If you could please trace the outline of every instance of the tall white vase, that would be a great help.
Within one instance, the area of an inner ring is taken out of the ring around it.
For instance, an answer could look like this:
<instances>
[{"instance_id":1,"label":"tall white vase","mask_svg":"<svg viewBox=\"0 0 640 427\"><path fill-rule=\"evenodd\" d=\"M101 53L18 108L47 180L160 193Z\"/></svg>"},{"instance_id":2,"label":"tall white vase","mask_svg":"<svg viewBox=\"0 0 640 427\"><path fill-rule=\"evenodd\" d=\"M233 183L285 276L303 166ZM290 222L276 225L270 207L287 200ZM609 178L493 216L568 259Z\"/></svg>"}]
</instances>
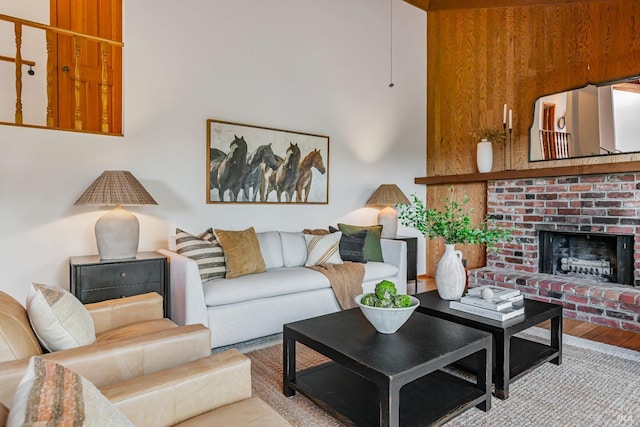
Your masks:
<instances>
[{"instance_id":1,"label":"tall white vase","mask_svg":"<svg viewBox=\"0 0 640 427\"><path fill-rule=\"evenodd\" d=\"M485 139L482 139L477 145L477 165L479 172L484 173L492 171L493 157L492 142Z\"/></svg>"},{"instance_id":2,"label":"tall white vase","mask_svg":"<svg viewBox=\"0 0 640 427\"><path fill-rule=\"evenodd\" d=\"M461 251L455 249L455 244L445 244L445 252L437 265L435 278L437 290L440 297L445 300L454 300L459 299L463 295L466 282L466 274L465 269L462 263L462 255Z\"/></svg>"}]
</instances>

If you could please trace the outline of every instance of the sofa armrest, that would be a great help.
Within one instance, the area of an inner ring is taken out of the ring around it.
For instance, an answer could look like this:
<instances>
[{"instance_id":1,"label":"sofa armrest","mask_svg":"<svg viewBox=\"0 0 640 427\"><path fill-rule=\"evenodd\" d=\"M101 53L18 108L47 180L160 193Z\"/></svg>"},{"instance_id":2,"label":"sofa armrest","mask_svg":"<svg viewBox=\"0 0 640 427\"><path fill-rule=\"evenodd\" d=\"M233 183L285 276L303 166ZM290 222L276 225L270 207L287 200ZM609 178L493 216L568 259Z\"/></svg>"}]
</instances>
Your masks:
<instances>
[{"instance_id":1,"label":"sofa armrest","mask_svg":"<svg viewBox=\"0 0 640 427\"><path fill-rule=\"evenodd\" d=\"M95 332L98 333L117 328L127 325L152 320L163 319L163 297L154 292L150 293L110 300L95 303L85 304L85 308L89 311L94 323Z\"/></svg>"},{"instance_id":2,"label":"sofa armrest","mask_svg":"<svg viewBox=\"0 0 640 427\"><path fill-rule=\"evenodd\" d=\"M104 387L99 390L136 425L170 426L217 408L252 397L251 382L250 359L236 350L232 349L203 358L190 363L142 377Z\"/></svg>"},{"instance_id":3,"label":"sofa armrest","mask_svg":"<svg viewBox=\"0 0 640 427\"><path fill-rule=\"evenodd\" d=\"M184 364L210 355L210 330L201 325L190 325L167 329L132 338L103 342L47 354L39 356L57 362L73 370L86 378L98 387L104 386ZM22 360L0 363L0 403L9 406L18 384L28 365L29 357Z\"/></svg>"},{"instance_id":4,"label":"sofa armrest","mask_svg":"<svg viewBox=\"0 0 640 427\"><path fill-rule=\"evenodd\" d=\"M204 291L197 264L194 260L174 252L163 249L156 251L168 257L170 266L171 294L171 319L179 325L198 324L202 324L208 327L207 307L204 298Z\"/></svg>"},{"instance_id":5,"label":"sofa armrest","mask_svg":"<svg viewBox=\"0 0 640 427\"><path fill-rule=\"evenodd\" d=\"M396 280L396 286L399 290L403 289L407 289L406 279L407 275L407 246L405 241L401 240L385 239L381 239L381 245L384 261L397 267L398 269L398 274Z\"/></svg>"}]
</instances>

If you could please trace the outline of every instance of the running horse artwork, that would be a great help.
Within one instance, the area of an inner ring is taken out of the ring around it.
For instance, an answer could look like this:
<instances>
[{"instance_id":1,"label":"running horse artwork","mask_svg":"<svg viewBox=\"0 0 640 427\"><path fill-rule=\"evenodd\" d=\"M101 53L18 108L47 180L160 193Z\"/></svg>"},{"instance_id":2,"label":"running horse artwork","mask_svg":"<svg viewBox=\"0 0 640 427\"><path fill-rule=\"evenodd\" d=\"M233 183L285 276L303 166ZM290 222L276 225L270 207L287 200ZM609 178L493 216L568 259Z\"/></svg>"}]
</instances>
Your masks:
<instances>
[{"instance_id":1,"label":"running horse artwork","mask_svg":"<svg viewBox=\"0 0 640 427\"><path fill-rule=\"evenodd\" d=\"M264 175L267 169L274 171L279 167L270 144L259 146L247 159L247 169L242 182L243 200L256 202L259 189L264 180Z\"/></svg>"},{"instance_id":2,"label":"running horse artwork","mask_svg":"<svg viewBox=\"0 0 640 427\"><path fill-rule=\"evenodd\" d=\"M312 168L316 168L321 174L325 174L326 171L320 151L321 150L315 149L303 158L300 164L298 180L296 186L296 202L300 203L304 200L307 204L313 175L312 172ZM304 198L303 197L303 191L304 193Z\"/></svg>"},{"instance_id":3,"label":"running horse artwork","mask_svg":"<svg viewBox=\"0 0 640 427\"><path fill-rule=\"evenodd\" d=\"M241 188L247 167L247 144L243 137L239 137L235 134L235 139L231 142L229 154L225 154L218 149L211 149L210 160L210 190L217 188L220 201L224 201L225 192L229 189L229 195L230 201L236 201Z\"/></svg>"},{"instance_id":4,"label":"running horse artwork","mask_svg":"<svg viewBox=\"0 0 640 427\"><path fill-rule=\"evenodd\" d=\"M207 119L206 184L207 203L280 204L327 204L329 189L329 137L320 135Z\"/></svg>"},{"instance_id":5,"label":"running horse artwork","mask_svg":"<svg viewBox=\"0 0 640 427\"><path fill-rule=\"evenodd\" d=\"M293 202L293 196L299 175L299 169L301 153L297 143L296 144L290 143L289 148L287 148L285 157L275 173L275 184L276 194L278 202L281 202L281 198L283 191L285 194L285 202Z\"/></svg>"}]
</instances>

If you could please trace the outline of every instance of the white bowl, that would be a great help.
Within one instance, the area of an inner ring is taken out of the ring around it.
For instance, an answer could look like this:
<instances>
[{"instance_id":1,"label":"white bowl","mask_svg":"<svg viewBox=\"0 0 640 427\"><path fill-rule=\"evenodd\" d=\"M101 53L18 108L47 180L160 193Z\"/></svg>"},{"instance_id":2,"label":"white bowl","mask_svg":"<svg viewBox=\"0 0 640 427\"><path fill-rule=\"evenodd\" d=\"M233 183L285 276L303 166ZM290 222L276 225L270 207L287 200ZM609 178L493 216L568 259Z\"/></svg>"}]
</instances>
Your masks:
<instances>
[{"instance_id":1,"label":"white bowl","mask_svg":"<svg viewBox=\"0 0 640 427\"><path fill-rule=\"evenodd\" d=\"M355 297L354 299L356 303L360 308L363 314L379 333L388 334L395 333L408 319L419 304L419 300L413 296L409 296L412 304L410 307L396 308L383 308L364 305L360 302L364 294L362 294Z\"/></svg>"}]
</instances>

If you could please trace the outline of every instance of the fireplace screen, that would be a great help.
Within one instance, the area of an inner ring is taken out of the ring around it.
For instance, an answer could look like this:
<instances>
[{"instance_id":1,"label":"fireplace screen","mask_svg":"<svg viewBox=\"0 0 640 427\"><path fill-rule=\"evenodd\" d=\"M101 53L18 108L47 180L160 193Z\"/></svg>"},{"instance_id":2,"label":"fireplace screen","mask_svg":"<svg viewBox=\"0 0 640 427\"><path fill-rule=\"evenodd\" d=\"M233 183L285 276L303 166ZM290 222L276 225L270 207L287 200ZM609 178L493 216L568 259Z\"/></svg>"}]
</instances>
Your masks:
<instances>
[{"instance_id":1,"label":"fireplace screen","mask_svg":"<svg viewBox=\"0 0 640 427\"><path fill-rule=\"evenodd\" d=\"M598 281L633 285L633 236L621 235L580 233L541 231L539 235L539 272L544 273L590 279Z\"/></svg>"}]
</instances>

